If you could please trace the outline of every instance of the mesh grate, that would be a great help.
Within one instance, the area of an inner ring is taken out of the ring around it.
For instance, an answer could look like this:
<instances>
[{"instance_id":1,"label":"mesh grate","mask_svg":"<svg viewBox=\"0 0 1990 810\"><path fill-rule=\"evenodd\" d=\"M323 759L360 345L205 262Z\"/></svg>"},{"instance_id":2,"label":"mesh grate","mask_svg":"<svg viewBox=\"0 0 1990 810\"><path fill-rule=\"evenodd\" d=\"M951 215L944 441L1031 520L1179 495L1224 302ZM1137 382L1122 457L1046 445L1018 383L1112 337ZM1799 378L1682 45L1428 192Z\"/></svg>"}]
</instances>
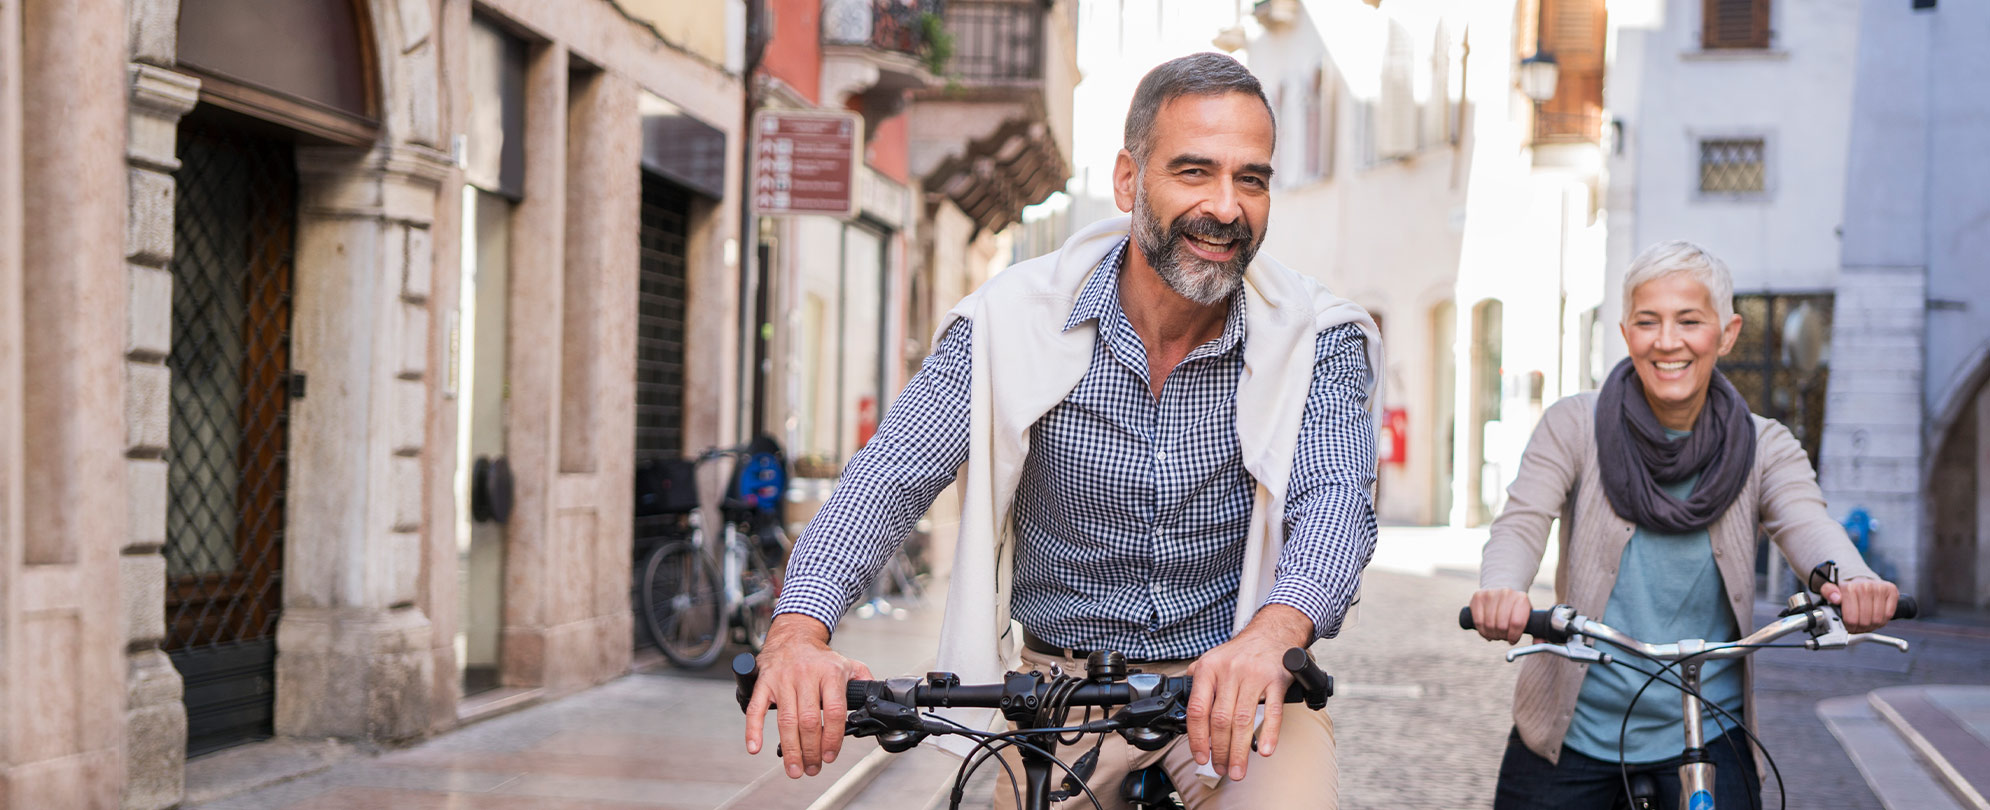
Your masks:
<instances>
[{"instance_id":1,"label":"mesh grate","mask_svg":"<svg viewBox=\"0 0 1990 810\"><path fill-rule=\"evenodd\" d=\"M1792 347L1785 344L1788 336L1812 329L1830 335L1834 299L1829 295L1736 295L1734 311L1743 318L1742 331L1732 352L1718 362L1718 367L1736 387L1754 413L1780 421L1795 435L1815 466L1820 460L1829 375L1828 346L1817 368L1806 374L1792 364Z\"/></svg>"},{"instance_id":2,"label":"mesh grate","mask_svg":"<svg viewBox=\"0 0 1990 810\"><path fill-rule=\"evenodd\" d=\"M1700 190L1704 193L1758 193L1764 191L1764 140L1759 138L1747 139L1710 139L1700 141Z\"/></svg>"},{"instance_id":3,"label":"mesh grate","mask_svg":"<svg viewBox=\"0 0 1990 810\"><path fill-rule=\"evenodd\" d=\"M637 459L679 459L684 455L682 438L686 320L686 258L691 196L682 188L647 173L643 175L639 230L640 247L637 355L636 360L635 449ZM657 543L681 533L681 515L644 515L633 517L633 542L636 561L635 577L643 575L639 564ZM646 623L635 621L637 646L651 645Z\"/></svg>"},{"instance_id":4,"label":"mesh grate","mask_svg":"<svg viewBox=\"0 0 1990 810\"><path fill-rule=\"evenodd\" d=\"M1044 14L1042 5L1024 0L952 0L945 8L946 27L955 39L955 48L949 69L964 82L1004 82L1034 80L1040 77L1044 42Z\"/></svg>"},{"instance_id":5,"label":"mesh grate","mask_svg":"<svg viewBox=\"0 0 1990 810\"><path fill-rule=\"evenodd\" d=\"M176 187L171 349L169 353L171 422L167 454L169 497L164 553L168 575L166 648L186 678L191 748L196 752L267 733L274 631L280 611L293 241L296 206L296 179L290 145L230 132L195 115L181 127Z\"/></svg>"}]
</instances>

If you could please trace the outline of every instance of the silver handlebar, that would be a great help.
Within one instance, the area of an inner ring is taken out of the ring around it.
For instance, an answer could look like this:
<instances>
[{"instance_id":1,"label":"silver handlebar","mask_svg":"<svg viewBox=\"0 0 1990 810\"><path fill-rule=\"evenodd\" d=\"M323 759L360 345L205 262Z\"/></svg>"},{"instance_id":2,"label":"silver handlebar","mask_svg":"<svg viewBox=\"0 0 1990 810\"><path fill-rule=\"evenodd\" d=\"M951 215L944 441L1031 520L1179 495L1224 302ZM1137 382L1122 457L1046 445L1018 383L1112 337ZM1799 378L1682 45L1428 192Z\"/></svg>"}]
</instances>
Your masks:
<instances>
[{"instance_id":1,"label":"silver handlebar","mask_svg":"<svg viewBox=\"0 0 1990 810\"><path fill-rule=\"evenodd\" d=\"M1905 653L1909 648L1907 640L1876 633L1848 633L1835 606L1812 600L1806 593L1790 597L1792 613L1734 642L1708 642L1694 638L1666 644L1648 644L1603 623L1574 613L1572 606L1559 605L1554 608L1554 623L1570 635L1566 643L1538 643L1509 650L1505 658L1510 662L1526 655L1546 653L1581 663L1610 663L1613 657L1594 648L1588 640L1597 639L1652 660L1675 661L1689 658L1703 661L1745 657L1768 643L1793 633L1806 632L1812 636L1803 645L1812 650L1847 648L1867 643L1885 644Z\"/></svg>"}]
</instances>

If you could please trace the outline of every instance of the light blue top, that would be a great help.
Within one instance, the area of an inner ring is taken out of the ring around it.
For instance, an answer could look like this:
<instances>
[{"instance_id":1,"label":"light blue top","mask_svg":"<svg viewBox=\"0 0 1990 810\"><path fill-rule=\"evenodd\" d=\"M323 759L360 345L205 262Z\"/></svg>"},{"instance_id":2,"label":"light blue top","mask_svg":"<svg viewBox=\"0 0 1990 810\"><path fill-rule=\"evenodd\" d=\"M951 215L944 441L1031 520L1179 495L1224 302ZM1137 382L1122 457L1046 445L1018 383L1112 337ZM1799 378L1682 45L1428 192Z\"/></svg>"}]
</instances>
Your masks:
<instances>
[{"instance_id":1,"label":"light blue top","mask_svg":"<svg viewBox=\"0 0 1990 810\"><path fill-rule=\"evenodd\" d=\"M1602 622L1647 643L1660 644L1695 638L1711 641L1733 641L1739 634L1711 549L1711 539L1707 530L1670 535L1638 526L1625 548ZM1615 762L1625 709L1649 677L1624 665L1589 665L1565 741L1566 747L1598 760ZM1649 764L1679 756L1684 746L1683 716L1680 691L1661 683L1650 686L1638 700L1624 737L1624 761ZM1701 673L1701 694L1737 718L1741 717L1744 681L1739 659L1704 663ZM1715 711L1702 708L1705 738L1710 741L1733 726ZM1618 659L1649 673L1660 666L1600 642L1596 646ZM1686 499L1700 478L1696 476L1662 487L1675 498ZM1667 429L1668 437L1675 440L1689 434ZM1676 667L1666 678L1676 680Z\"/></svg>"}]
</instances>

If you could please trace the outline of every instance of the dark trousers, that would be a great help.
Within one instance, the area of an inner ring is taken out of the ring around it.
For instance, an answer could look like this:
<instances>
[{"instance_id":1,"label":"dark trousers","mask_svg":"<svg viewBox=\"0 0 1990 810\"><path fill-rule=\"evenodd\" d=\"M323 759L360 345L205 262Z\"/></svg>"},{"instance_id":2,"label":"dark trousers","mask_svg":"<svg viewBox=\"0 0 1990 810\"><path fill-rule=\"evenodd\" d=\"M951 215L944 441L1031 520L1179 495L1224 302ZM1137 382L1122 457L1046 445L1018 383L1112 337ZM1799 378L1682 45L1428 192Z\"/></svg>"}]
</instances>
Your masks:
<instances>
[{"instance_id":1,"label":"dark trousers","mask_svg":"<svg viewBox=\"0 0 1990 810\"><path fill-rule=\"evenodd\" d=\"M1564 747L1557 765L1527 749L1516 731L1511 732L1498 780L1494 810L1610 810L1629 807L1622 772L1616 762L1595 759ZM1716 806L1722 810L1747 810L1760 807L1760 783L1747 737L1736 728L1707 742L1706 748L1716 769ZM1630 774L1649 773L1654 777L1660 792L1655 807L1670 810L1680 806L1679 758L1661 762L1629 765Z\"/></svg>"}]
</instances>

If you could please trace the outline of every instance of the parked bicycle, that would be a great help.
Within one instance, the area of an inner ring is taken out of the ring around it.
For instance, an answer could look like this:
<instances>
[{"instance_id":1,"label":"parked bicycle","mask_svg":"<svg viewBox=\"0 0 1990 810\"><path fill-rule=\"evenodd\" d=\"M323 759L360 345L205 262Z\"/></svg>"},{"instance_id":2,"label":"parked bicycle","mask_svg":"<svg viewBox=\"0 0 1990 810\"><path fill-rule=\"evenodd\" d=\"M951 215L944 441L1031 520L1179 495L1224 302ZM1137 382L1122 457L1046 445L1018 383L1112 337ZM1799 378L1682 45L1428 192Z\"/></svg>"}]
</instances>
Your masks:
<instances>
[{"instance_id":1,"label":"parked bicycle","mask_svg":"<svg viewBox=\"0 0 1990 810\"><path fill-rule=\"evenodd\" d=\"M1526 655L1545 653L1588 664L1628 666L1649 676L1627 707L1617 746L1625 794L1633 810L1656 810L1659 801L1656 780L1645 779L1634 785L1630 768L1620 756L1631 713L1647 688L1662 683L1679 691L1683 709L1684 744L1679 769L1679 810L1715 810L1715 768L1706 749L1701 707L1706 706L1754 742L1775 775L1784 806L1788 804L1781 777L1767 749L1741 721L1700 695L1700 669L1706 661L1744 657L1762 649L1845 649L1867 643L1886 644L1906 653L1909 646L1905 640L1876 633L1848 633L1837 608L1807 590L1793 595L1777 620L1734 642L1711 642L1695 638L1660 644L1647 643L1576 612L1574 606L1563 604L1531 612L1525 629L1538 643L1509 650L1505 658L1510 662ZM1610 653L1597 650L1590 641L1603 641L1636 657L1659 665L1655 672L1633 666ZM1919 614L1915 599L1902 595L1892 618L1909 620ZM1459 624L1465 630L1475 630L1471 607L1460 610ZM1776 644L1775 640L1800 632L1810 636L1800 643ZM1835 582L1835 571L1824 571L1825 579Z\"/></svg>"},{"instance_id":2,"label":"parked bicycle","mask_svg":"<svg viewBox=\"0 0 1990 810\"><path fill-rule=\"evenodd\" d=\"M1021 810L1048 810L1052 801L1083 794L1096 809L1104 807L1087 781L1096 763L1097 746L1073 765L1056 756L1056 746L1082 744L1086 736L1118 733L1132 745L1146 751L1160 750L1186 731L1187 705L1192 689L1192 677L1169 677L1129 670L1121 653L1100 651L1089 655L1085 678L1027 672L1008 672L1001 684L965 685L951 672L928 672L927 676L848 681L846 736L875 737L882 750L900 754L932 735L959 735L979 740L956 772L949 807L958 810L973 773L991 757L1004 769ZM1322 710L1333 693L1333 680L1303 647L1288 648L1281 663L1295 678L1285 696L1285 703L1305 703L1311 710ZM1172 810L1181 806L1159 765L1128 774L1120 787L1119 796L1138 810ZM1017 728L1005 733L970 728L920 709L939 707L998 709ZM737 700L743 713L750 703L759 672L754 655L743 653L733 658ZM1000 751L1011 746L1018 750L1025 770L1021 783ZM1066 774L1060 792L1050 789L1054 766ZM1083 721L1069 723L1072 708L1086 709ZM1100 719L1091 719L1091 708L1100 708Z\"/></svg>"},{"instance_id":3,"label":"parked bicycle","mask_svg":"<svg viewBox=\"0 0 1990 810\"><path fill-rule=\"evenodd\" d=\"M641 564L638 597L646 626L664 656L679 668L707 668L719 658L728 640L759 651L771 624L790 545L779 519L781 499L785 491L786 470L777 445L765 437L742 447L709 449L693 459L649 462L637 472L638 511L647 514L676 516L680 521L679 537L659 544ZM710 548L700 512L695 473L702 464L728 458L739 460L728 491L719 506L723 526L716 548Z\"/></svg>"}]
</instances>

